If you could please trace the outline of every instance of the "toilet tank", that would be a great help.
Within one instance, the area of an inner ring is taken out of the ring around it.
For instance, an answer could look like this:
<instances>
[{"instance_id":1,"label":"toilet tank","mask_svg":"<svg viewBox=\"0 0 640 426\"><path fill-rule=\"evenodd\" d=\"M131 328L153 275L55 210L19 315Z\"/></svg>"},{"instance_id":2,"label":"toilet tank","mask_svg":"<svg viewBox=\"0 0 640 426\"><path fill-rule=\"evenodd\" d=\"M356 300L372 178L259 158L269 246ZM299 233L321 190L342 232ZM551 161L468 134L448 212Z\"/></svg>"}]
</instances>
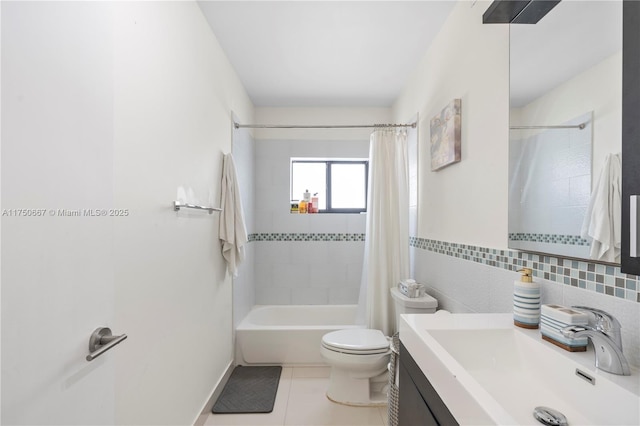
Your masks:
<instances>
[{"instance_id":1,"label":"toilet tank","mask_svg":"<svg viewBox=\"0 0 640 426\"><path fill-rule=\"evenodd\" d=\"M391 295L395 302L396 324L397 328L400 322L400 314L435 314L438 304L437 300L431 296L426 294L424 296L416 298L410 298L401 293L396 287L390 288Z\"/></svg>"}]
</instances>

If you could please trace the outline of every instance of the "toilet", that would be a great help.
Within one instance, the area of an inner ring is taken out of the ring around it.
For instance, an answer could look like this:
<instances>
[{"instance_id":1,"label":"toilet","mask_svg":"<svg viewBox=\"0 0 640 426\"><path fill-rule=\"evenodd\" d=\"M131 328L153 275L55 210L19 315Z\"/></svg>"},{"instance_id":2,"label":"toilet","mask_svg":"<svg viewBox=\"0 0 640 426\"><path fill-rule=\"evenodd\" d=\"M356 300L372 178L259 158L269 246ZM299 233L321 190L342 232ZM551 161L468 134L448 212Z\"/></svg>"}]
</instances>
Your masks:
<instances>
[{"instance_id":1,"label":"toilet","mask_svg":"<svg viewBox=\"0 0 640 426\"><path fill-rule=\"evenodd\" d=\"M331 366L331 371L327 396L332 402L355 406L382 406L387 403L388 377L388 372L387 368L391 352L389 343L390 339L379 330L359 328L340 330L328 333L323 336L320 351L325 362ZM395 287L390 290L395 303L396 325L400 320L400 314L431 314L436 312L437 300L428 295L416 298L407 298Z\"/></svg>"}]
</instances>

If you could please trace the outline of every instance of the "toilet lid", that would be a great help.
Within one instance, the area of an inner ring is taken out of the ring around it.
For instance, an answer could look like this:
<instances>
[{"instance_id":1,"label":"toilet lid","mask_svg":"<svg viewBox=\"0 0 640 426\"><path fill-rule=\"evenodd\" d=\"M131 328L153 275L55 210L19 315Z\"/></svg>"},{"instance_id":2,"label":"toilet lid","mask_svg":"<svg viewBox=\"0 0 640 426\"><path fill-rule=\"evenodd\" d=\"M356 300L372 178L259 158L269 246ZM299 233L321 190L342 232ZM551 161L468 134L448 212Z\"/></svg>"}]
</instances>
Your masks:
<instances>
[{"instance_id":1,"label":"toilet lid","mask_svg":"<svg viewBox=\"0 0 640 426\"><path fill-rule=\"evenodd\" d=\"M389 348L389 341L380 330L368 329L344 329L325 334L322 339L322 344L328 349L344 353L367 354L385 353Z\"/></svg>"}]
</instances>

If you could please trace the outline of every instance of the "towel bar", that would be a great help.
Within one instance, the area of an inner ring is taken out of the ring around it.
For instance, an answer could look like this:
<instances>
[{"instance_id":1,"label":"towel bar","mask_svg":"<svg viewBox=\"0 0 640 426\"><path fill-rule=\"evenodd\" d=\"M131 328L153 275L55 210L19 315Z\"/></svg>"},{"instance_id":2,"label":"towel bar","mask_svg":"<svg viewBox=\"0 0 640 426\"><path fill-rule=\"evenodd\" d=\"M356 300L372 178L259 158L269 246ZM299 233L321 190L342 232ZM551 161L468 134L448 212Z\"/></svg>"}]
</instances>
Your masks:
<instances>
[{"instance_id":1,"label":"towel bar","mask_svg":"<svg viewBox=\"0 0 640 426\"><path fill-rule=\"evenodd\" d=\"M209 214L211 214L215 211L220 212L223 210L220 208L209 207L183 203L182 203L178 201L173 201L174 211L178 211L182 208L188 208L202 210L207 210Z\"/></svg>"}]
</instances>

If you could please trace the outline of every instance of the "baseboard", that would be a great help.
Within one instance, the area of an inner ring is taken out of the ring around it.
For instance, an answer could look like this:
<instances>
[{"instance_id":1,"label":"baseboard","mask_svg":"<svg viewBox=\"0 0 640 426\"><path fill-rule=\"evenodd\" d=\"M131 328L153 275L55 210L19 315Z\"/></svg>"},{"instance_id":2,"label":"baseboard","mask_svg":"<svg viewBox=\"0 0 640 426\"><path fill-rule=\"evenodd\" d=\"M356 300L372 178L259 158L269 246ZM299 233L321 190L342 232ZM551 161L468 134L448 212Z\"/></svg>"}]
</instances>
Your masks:
<instances>
[{"instance_id":1,"label":"baseboard","mask_svg":"<svg viewBox=\"0 0 640 426\"><path fill-rule=\"evenodd\" d=\"M212 409L215 402L222 391L230 376L235 366L233 362L234 361L230 361L224 373L214 387L210 397L205 404L201 412L198 416L193 423L194 426L204 426L206 420L211 412Z\"/></svg>"}]
</instances>

